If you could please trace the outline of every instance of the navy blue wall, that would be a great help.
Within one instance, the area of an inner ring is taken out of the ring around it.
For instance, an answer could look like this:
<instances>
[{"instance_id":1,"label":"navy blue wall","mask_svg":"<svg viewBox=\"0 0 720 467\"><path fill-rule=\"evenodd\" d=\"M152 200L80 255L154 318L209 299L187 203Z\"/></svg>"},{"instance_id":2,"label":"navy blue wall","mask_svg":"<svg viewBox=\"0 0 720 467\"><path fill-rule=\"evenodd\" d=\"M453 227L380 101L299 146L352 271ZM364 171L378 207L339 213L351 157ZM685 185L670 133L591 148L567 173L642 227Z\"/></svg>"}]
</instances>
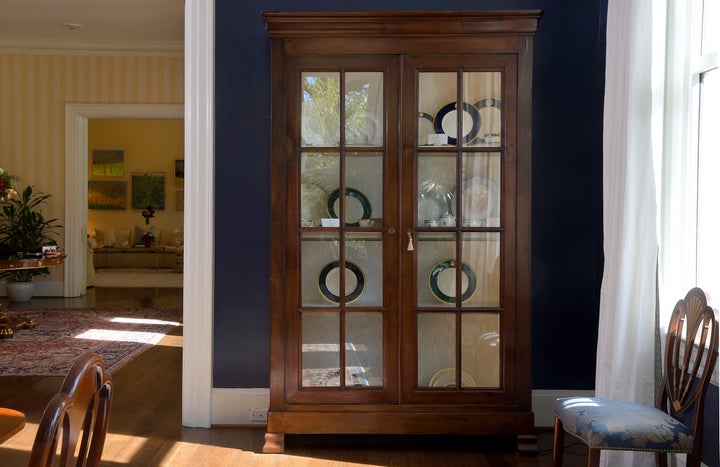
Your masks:
<instances>
[{"instance_id":1,"label":"navy blue wall","mask_svg":"<svg viewBox=\"0 0 720 467\"><path fill-rule=\"evenodd\" d=\"M533 387L537 389L593 389L594 381L597 323L602 265L602 123L605 51L605 24L607 0L537 0L533 1L449 0L243 0L216 0L216 250L213 387L269 387L269 161L270 145L269 44L260 14L264 10L440 10L543 9L545 13L535 40L533 127Z\"/></svg>"}]
</instances>

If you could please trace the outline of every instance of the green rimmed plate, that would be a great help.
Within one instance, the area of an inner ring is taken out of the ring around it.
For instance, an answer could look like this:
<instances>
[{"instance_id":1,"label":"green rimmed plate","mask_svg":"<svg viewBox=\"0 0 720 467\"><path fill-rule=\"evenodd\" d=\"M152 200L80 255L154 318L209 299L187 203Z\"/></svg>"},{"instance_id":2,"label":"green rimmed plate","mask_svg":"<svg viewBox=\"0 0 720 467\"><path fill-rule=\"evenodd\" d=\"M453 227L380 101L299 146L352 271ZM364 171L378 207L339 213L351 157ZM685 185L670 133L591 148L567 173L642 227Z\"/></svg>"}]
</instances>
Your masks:
<instances>
[{"instance_id":1,"label":"green rimmed plate","mask_svg":"<svg viewBox=\"0 0 720 467\"><path fill-rule=\"evenodd\" d=\"M452 304L456 304L456 272L455 270L457 262L453 259L446 259L437 263L430 272L429 279L429 286L434 296L443 303ZM463 262L462 267L461 302L464 302L473 296L477 286L477 280L472 268Z\"/></svg>"},{"instance_id":2,"label":"green rimmed plate","mask_svg":"<svg viewBox=\"0 0 720 467\"><path fill-rule=\"evenodd\" d=\"M366 196L361 191L346 186L345 192L346 196L345 207L346 212L345 217L345 226L358 227L360 219L370 219L372 216L372 208L370 203ZM340 189L336 189L329 194L327 202L327 211L330 217L334 218L338 218L339 202Z\"/></svg>"}]
</instances>

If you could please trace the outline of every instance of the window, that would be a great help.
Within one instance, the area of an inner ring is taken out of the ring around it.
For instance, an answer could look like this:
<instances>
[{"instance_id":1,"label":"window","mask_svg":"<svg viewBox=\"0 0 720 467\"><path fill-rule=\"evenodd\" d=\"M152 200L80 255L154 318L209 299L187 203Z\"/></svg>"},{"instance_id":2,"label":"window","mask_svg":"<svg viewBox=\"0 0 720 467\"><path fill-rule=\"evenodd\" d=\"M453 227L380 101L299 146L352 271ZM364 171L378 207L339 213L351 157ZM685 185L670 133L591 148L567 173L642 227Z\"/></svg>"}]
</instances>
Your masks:
<instances>
[{"instance_id":1,"label":"window","mask_svg":"<svg viewBox=\"0 0 720 467\"><path fill-rule=\"evenodd\" d=\"M718 67L718 60L720 36L718 25L720 21L720 0L704 0L702 12L700 42L696 49L699 53L694 57L697 64L693 73L693 81L696 85L695 93L697 97L697 158L697 229L696 252L697 284L706 291L715 308L720 308L720 211L717 206L720 201L720 137L718 133L720 126L720 71Z\"/></svg>"},{"instance_id":2,"label":"window","mask_svg":"<svg viewBox=\"0 0 720 467\"><path fill-rule=\"evenodd\" d=\"M690 287L699 286L707 293L709 305L720 309L720 199L720 81L720 34L717 26L720 22L720 0L696 0L685 2L669 2L664 90L663 159L660 185L660 293L661 323L667 321L677 298L682 297Z\"/></svg>"}]
</instances>

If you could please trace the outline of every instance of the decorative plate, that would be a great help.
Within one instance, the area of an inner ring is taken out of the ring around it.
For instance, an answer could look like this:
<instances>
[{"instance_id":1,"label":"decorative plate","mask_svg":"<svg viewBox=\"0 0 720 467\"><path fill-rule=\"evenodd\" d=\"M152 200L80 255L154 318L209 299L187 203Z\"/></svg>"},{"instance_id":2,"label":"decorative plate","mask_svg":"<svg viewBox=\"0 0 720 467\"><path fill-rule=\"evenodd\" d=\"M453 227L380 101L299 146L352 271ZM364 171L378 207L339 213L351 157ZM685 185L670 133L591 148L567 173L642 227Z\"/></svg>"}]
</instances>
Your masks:
<instances>
[{"instance_id":1,"label":"decorative plate","mask_svg":"<svg viewBox=\"0 0 720 467\"><path fill-rule=\"evenodd\" d=\"M451 145L456 145L458 132L457 125L457 106L455 101L446 105L439 110L433 121L434 128L437 133L443 133L448 135L448 143ZM477 108L471 104L463 102L461 106L463 111L462 120L463 135L462 142L466 143L474 139L480 133L481 121L480 114Z\"/></svg>"},{"instance_id":2,"label":"decorative plate","mask_svg":"<svg viewBox=\"0 0 720 467\"><path fill-rule=\"evenodd\" d=\"M321 271L318 280L319 288L323 296L332 303L340 303L340 261L333 261L325 266ZM345 261L345 303L351 303L359 298L363 292L365 283L363 271L357 265L349 261Z\"/></svg>"},{"instance_id":3,"label":"decorative plate","mask_svg":"<svg viewBox=\"0 0 720 467\"><path fill-rule=\"evenodd\" d=\"M359 226L359 219L371 219L372 211L370 203L365 195L361 192L353 188L346 187L345 191L346 195L345 210L346 210L345 221L345 225L355 227ZM338 218L336 207L337 203L339 211L339 196L340 190L336 189L329 194L327 201L327 213L333 218Z\"/></svg>"},{"instance_id":4,"label":"decorative plate","mask_svg":"<svg viewBox=\"0 0 720 467\"><path fill-rule=\"evenodd\" d=\"M422 226L426 220L438 219L444 212L442 201L436 196L429 192L420 192L418 199L418 225Z\"/></svg>"},{"instance_id":5,"label":"decorative plate","mask_svg":"<svg viewBox=\"0 0 720 467\"><path fill-rule=\"evenodd\" d=\"M456 368L448 367L437 371L432 377L429 384L430 387L439 387L456 388ZM473 377L466 371L462 369L461 374L461 387L478 387Z\"/></svg>"},{"instance_id":6,"label":"decorative plate","mask_svg":"<svg viewBox=\"0 0 720 467\"><path fill-rule=\"evenodd\" d=\"M482 177L474 177L463 182L462 206L463 224L470 226L485 226L487 218L495 218L499 217L498 209L499 207L499 190L498 185L486 178Z\"/></svg>"},{"instance_id":7,"label":"decorative plate","mask_svg":"<svg viewBox=\"0 0 720 467\"><path fill-rule=\"evenodd\" d=\"M437 263L432 269L429 276L429 286L434 296L439 300L444 303L452 304L456 303L455 292L456 294L456 261L453 259L446 259ZM471 298L475 291L477 284L476 276L473 271L467 264L463 263L462 268L463 275L461 289L461 300L464 302Z\"/></svg>"}]
</instances>

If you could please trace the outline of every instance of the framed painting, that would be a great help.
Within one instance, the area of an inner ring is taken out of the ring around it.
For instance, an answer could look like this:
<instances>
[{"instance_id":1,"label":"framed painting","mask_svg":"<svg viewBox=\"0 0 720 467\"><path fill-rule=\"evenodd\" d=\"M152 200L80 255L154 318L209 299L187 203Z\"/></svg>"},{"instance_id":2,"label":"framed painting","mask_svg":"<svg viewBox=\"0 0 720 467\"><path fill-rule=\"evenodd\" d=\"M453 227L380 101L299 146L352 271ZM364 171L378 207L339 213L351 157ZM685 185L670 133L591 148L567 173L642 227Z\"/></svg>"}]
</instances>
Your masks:
<instances>
[{"instance_id":1,"label":"framed painting","mask_svg":"<svg viewBox=\"0 0 720 467\"><path fill-rule=\"evenodd\" d=\"M127 209L127 182L123 181L88 181L88 208L100 210L123 210Z\"/></svg>"},{"instance_id":2,"label":"framed painting","mask_svg":"<svg viewBox=\"0 0 720 467\"><path fill-rule=\"evenodd\" d=\"M124 176L124 150L92 150L92 176Z\"/></svg>"},{"instance_id":3,"label":"framed painting","mask_svg":"<svg viewBox=\"0 0 720 467\"><path fill-rule=\"evenodd\" d=\"M131 205L132 209L143 209L149 205L156 210L165 210L165 173L161 172L132 172L132 197Z\"/></svg>"},{"instance_id":4,"label":"framed painting","mask_svg":"<svg viewBox=\"0 0 720 467\"><path fill-rule=\"evenodd\" d=\"M174 168L175 174L175 187L183 187L184 183L184 160L175 160Z\"/></svg>"}]
</instances>

